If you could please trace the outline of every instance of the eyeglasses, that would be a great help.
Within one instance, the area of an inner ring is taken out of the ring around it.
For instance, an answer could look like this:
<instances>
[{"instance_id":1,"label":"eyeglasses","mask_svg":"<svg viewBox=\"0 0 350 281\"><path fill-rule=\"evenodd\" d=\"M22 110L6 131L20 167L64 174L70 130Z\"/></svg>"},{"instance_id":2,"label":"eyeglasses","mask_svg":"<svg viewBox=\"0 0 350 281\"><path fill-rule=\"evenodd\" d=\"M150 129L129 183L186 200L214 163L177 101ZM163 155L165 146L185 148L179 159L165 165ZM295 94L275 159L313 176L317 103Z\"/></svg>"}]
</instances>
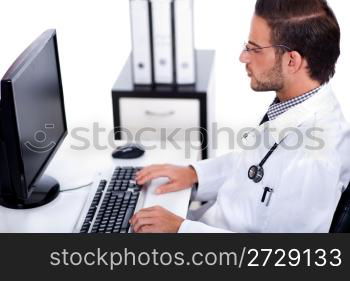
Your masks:
<instances>
[{"instance_id":1,"label":"eyeglasses","mask_svg":"<svg viewBox=\"0 0 350 281\"><path fill-rule=\"evenodd\" d=\"M244 43L243 47L243 51L246 52L250 53L252 52L257 53L262 49L277 47L278 48L283 48L291 52L292 51L293 51L292 49L285 45L280 44L268 46L262 47L256 47L250 48L248 44L249 43Z\"/></svg>"}]
</instances>

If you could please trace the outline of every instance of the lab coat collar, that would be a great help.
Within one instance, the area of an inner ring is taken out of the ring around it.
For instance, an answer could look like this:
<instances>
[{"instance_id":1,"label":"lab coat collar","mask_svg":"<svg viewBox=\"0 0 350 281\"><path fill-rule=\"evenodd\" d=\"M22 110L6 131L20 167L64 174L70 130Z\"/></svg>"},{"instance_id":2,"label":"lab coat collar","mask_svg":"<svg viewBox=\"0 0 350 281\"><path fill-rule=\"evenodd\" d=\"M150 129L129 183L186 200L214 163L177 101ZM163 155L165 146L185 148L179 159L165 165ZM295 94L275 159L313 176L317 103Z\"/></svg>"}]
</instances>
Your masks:
<instances>
[{"instance_id":1,"label":"lab coat collar","mask_svg":"<svg viewBox=\"0 0 350 281\"><path fill-rule=\"evenodd\" d=\"M259 126L259 130L264 130L268 129L270 134L278 145L288 134L292 133L292 130L288 130L287 128L297 128L301 126L306 121L313 117L318 112L325 112L328 108L328 110L338 103L333 93L330 85L326 84L321 88L319 92L305 101L293 107L273 120L265 122L265 123Z\"/></svg>"}]
</instances>

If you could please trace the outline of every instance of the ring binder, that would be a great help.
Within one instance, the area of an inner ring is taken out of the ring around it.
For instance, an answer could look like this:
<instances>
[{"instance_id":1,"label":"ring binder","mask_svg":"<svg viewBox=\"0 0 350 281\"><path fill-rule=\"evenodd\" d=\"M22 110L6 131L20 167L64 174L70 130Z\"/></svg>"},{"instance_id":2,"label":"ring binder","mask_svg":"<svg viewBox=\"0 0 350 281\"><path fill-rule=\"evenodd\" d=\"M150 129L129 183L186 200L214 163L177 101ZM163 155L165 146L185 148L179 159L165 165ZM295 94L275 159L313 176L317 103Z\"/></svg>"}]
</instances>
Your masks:
<instances>
[{"instance_id":1,"label":"ring binder","mask_svg":"<svg viewBox=\"0 0 350 281\"><path fill-rule=\"evenodd\" d=\"M151 0L152 14L153 47L154 55L154 68L155 82L159 84L172 84L174 81L174 74L173 51L172 28L172 8L171 8L173 1L171 0Z\"/></svg>"},{"instance_id":2,"label":"ring binder","mask_svg":"<svg viewBox=\"0 0 350 281\"><path fill-rule=\"evenodd\" d=\"M132 42L133 49L132 56L133 76L135 84L146 85L152 84L153 82L152 73L153 75L152 64L151 30L150 23L150 5L148 0L130 0L130 16L131 20Z\"/></svg>"},{"instance_id":3,"label":"ring binder","mask_svg":"<svg viewBox=\"0 0 350 281\"><path fill-rule=\"evenodd\" d=\"M175 55L176 67L176 84L194 84L196 79L195 67L194 42L193 14L193 0L175 0L174 5L175 31L175 49L176 57Z\"/></svg>"}]
</instances>

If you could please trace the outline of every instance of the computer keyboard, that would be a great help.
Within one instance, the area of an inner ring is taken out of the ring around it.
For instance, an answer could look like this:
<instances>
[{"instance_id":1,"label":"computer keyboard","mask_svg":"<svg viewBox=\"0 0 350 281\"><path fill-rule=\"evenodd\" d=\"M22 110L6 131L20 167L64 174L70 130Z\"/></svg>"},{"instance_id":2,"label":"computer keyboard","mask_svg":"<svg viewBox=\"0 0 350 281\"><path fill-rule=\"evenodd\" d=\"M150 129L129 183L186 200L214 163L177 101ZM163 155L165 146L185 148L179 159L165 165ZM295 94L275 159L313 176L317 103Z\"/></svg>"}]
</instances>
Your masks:
<instances>
[{"instance_id":1,"label":"computer keyboard","mask_svg":"<svg viewBox=\"0 0 350 281\"><path fill-rule=\"evenodd\" d=\"M93 199L79 233L127 233L130 226L129 221L133 214L139 197L141 186L136 184L135 180L135 173L142 168L140 167L116 167L107 187L107 180L101 180Z\"/></svg>"}]
</instances>

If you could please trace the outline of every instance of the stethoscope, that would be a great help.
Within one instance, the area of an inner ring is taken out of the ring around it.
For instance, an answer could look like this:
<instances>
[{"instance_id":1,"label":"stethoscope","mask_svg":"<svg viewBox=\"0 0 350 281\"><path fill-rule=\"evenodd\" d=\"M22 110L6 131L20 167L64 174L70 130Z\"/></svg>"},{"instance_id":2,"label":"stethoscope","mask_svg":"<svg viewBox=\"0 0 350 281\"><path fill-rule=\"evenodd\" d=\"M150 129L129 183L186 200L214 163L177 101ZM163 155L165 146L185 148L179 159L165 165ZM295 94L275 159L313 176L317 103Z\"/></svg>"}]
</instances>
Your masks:
<instances>
[{"instance_id":1,"label":"stethoscope","mask_svg":"<svg viewBox=\"0 0 350 281\"><path fill-rule=\"evenodd\" d=\"M248 178L250 179L256 183L258 183L263 179L264 173L263 165L275 150L279 144L275 143L269 151L258 165L254 165L249 168L248 173ZM265 203L266 208L268 206L273 192L273 188L268 187L264 187L263 194L261 200L262 203ZM265 201L266 197L267 198L266 203Z\"/></svg>"},{"instance_id":2,"label":"stethoscope","mask_svg":"<svg viewBox=\"0 0 350 281\"><path fill-rule=\"evenodd\" d=\"M278 146L278 145L279 144L275 143L268 152L258 165L254 165L249 168L248 173L248 178L252 180L253 182L258 183L263 179L264 175L264 171L263 166L267 160L275 150ZM265 187L263 191L263 196L262 194L261 202L264 203L266 198L267 197L268 197L266 202L265 205L268 206L270 201L272 192L273 192L273 188L267 187ZM260 125L266 121L268 120L267 114L266 114L260 124Z\"/></svg>"},{"instance_id":3,"label":"stethoscope","mask_svg":"<svg viewBox=\"0 0 350 281\"><path fill-rule=\"evenodd\" d=\"M248 178L252 180L256 183L259 183L262 179L264 175L264 171L263 166L264 164L274 151L277 147L278 145L279 144L275 143L265 156L258 165L254 165L249 168L248 173ZM262 120L261 119L260 125L269 120L267 113L266 113Z\"/></svg>"},{"instance_id":4,"label":"stethoscope","mask_svg":"<svg viewBox=\"0 0 350 281\"><path fill-rule=\"evenodd\" d=\"M277 148L278 144L276 142L269 151L261 161L258 165L254 165L249 168L248 173L248 178L252 180L256 183L259 183L262 179L264 175L264 171L263 166L264 164L274 151Z\"/></svg>"}]
</instances>

